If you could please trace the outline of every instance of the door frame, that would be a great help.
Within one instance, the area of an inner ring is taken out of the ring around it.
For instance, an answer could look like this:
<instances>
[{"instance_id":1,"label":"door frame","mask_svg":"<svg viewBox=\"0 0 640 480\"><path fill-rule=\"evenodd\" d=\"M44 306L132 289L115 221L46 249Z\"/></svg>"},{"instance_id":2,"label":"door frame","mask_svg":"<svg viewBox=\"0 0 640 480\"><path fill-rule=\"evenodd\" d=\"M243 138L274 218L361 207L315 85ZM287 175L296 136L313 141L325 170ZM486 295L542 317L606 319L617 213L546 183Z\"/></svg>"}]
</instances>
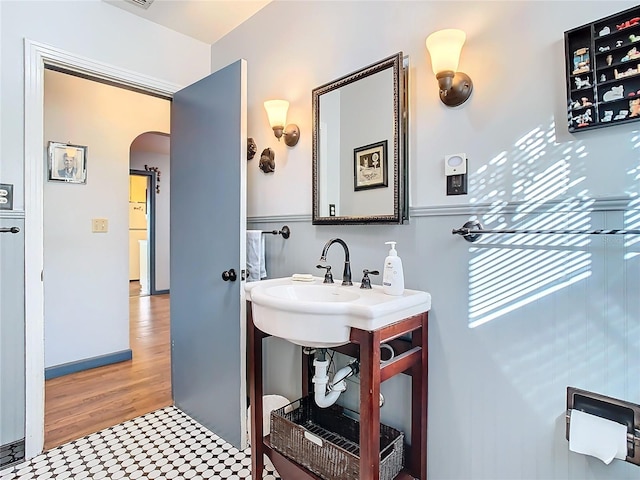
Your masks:
<instances>
[{"instance_id":1,"label":"door frame","mask_svg":"<svg viewBox=\"0 0 640 480\"><path fill-rule=\"evenodd\" d=\"M146 204L148 209L147 215L147 236L148 244L147 255L148 275L149 295L154 295L158 294L155 285L155 217L156 213L155 190L156 189L155 174L149 171L133 169L130 168L129 175L145 176L147 180Z\"/></svg>"},{"instance_id":2,"label":"door frame","mask_svg":"<svg viewBox=\"0 0 640 480\"><path fill-rule=\"evenodd\" d=\"M171 83L74 54L55 47L24 38L24 201L25 225L25 460L34 457L42 452L44 444L44 300L43 278L44 238L43 194L45 177L43 173L44 105L44 70L50 68L148 94L169 99L184 86Z\"/></svg>"}]
</instances>

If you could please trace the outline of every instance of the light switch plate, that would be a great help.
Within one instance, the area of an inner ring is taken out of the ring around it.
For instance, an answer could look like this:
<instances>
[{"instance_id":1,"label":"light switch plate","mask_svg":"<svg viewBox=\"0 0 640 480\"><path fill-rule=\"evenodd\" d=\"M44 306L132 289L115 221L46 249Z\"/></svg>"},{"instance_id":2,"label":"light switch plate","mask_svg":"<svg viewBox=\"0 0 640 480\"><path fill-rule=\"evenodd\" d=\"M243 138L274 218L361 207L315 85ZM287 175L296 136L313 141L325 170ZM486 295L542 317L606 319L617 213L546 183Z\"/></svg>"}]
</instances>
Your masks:
<instances>
[{"instance_id":1,"label":"light switch plate","mask_svg":"<svg viewBox=\"0 0 640 480\"><path fill-rule=\"evenodd\" d=\"M468 160L465 153L457 153L459 154L445 155L446 195L463 195L467 194L467 181L468 177L467 173L468 169Z\"/></svg>"},{"instance_id":2,"label":"light switch plate","mask_svg":"<svg viewBox=\"0 0 640 480\"><path fill-rule=\"evenodd\" d=\"M107 233L108 231L108 219L104 218L96 218L92 219L92 232L95 233Z\"/></svg>"}]
</instances>

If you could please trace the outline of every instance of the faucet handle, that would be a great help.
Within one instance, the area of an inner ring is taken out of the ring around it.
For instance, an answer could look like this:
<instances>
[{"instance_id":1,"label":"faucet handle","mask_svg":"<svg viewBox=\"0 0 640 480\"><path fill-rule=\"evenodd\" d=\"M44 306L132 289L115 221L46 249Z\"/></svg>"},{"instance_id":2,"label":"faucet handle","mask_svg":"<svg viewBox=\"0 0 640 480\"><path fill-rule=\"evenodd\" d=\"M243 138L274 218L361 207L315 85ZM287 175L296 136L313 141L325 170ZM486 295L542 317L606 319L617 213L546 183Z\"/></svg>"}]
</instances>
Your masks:
<instances>
[{"instance_id":1,"label":"faucet handle","mask_svg":"<svg viewBox=\"0 0 640 480\"><path fill-rule=\"evenodd\" d=\"M367 269L364 269L363 272L363 279L362 277L360 288L363 289L371 289L371 282L369 276L368 277L369 274L374 275L379 275L379 271L375 270L371 271Z\"/></svg>"},{"instance_id":2,"label":"faucet handle","mask_svg":"<svg viewBox=\"0 0 640 480\"><path fill-rule=\"evenodd\" d=\"M317 267L315 268L322 269L326 269L326 270L323 283L330 283L330 284L334 283L333 278L331 271L331 266L329 265L323 265L319 264L315 266Z\"/></svg>"}]
</instances>

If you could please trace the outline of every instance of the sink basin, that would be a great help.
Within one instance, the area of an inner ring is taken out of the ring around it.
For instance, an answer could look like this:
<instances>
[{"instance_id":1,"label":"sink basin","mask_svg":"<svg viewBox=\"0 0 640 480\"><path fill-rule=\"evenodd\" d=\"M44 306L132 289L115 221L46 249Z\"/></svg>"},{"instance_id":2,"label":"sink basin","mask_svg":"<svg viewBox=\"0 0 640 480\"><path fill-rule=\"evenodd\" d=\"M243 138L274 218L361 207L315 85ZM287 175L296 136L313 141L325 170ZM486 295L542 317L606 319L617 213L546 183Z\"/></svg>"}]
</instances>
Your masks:
<instances>
[{"instance_id":1,"label":"sink basin","mask_svg":"<svg viewBox=\"0 0 640 480\"><path fill-rule=\"evenodd\" d=\"M429 310L431 306L431 297L427 292L405 289L404 294L400 296L392 296L384 294L381 286L374 285L371 289L360 289L357 283L352 286L341 286L339 282L334 284L323 284L323 278L313 276L313 281L303 282L286 277L245 283L246 298L251 304L253 321L256 327L265 333L282 338L299 345L320 348L328 348L349 343L350 331L352 327L370 331L389 325L403 319Z\"/></svg>"}]
</instances>

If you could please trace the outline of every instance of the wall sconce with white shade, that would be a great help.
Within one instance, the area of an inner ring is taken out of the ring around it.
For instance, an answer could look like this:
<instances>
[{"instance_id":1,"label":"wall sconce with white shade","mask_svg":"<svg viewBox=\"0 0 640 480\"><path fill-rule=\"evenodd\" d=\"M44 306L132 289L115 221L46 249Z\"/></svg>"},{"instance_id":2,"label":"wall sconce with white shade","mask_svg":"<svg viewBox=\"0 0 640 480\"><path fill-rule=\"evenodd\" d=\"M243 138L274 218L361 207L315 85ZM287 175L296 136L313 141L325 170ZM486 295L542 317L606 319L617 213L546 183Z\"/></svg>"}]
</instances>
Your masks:
<instances>
[{"instance_id":1,"label":"wall sconce with white shade","mask_svg":"<svg viewBox=\"0 0 640 480\"><path fill-rule=\"evenodd\" d=\"M473 84L469 76L464 73L457 71L461 50L466 38L465 31L454 29L445 29L433 33L426 38L426 45L431 57L432 68L439 85L441 101L446 105L452 107L460 105L468 99L473 89Z\"/></svg>"},{"instance_id":2,"label":"wall sconce with white shade","mask_svg":"<svg viewBox=\"0 0 640 480\"><path fill-rule=\"evenodd\" d=\"M274 135L279 139L284 136L285 144L290 147L295 146L298 142L300 135L299 127L295 124L286 125L286 119L289 102L285 100L270 100L264 102L265 109L266 109L270 124L274 132Z\"/></svg>"}]
</instances>

